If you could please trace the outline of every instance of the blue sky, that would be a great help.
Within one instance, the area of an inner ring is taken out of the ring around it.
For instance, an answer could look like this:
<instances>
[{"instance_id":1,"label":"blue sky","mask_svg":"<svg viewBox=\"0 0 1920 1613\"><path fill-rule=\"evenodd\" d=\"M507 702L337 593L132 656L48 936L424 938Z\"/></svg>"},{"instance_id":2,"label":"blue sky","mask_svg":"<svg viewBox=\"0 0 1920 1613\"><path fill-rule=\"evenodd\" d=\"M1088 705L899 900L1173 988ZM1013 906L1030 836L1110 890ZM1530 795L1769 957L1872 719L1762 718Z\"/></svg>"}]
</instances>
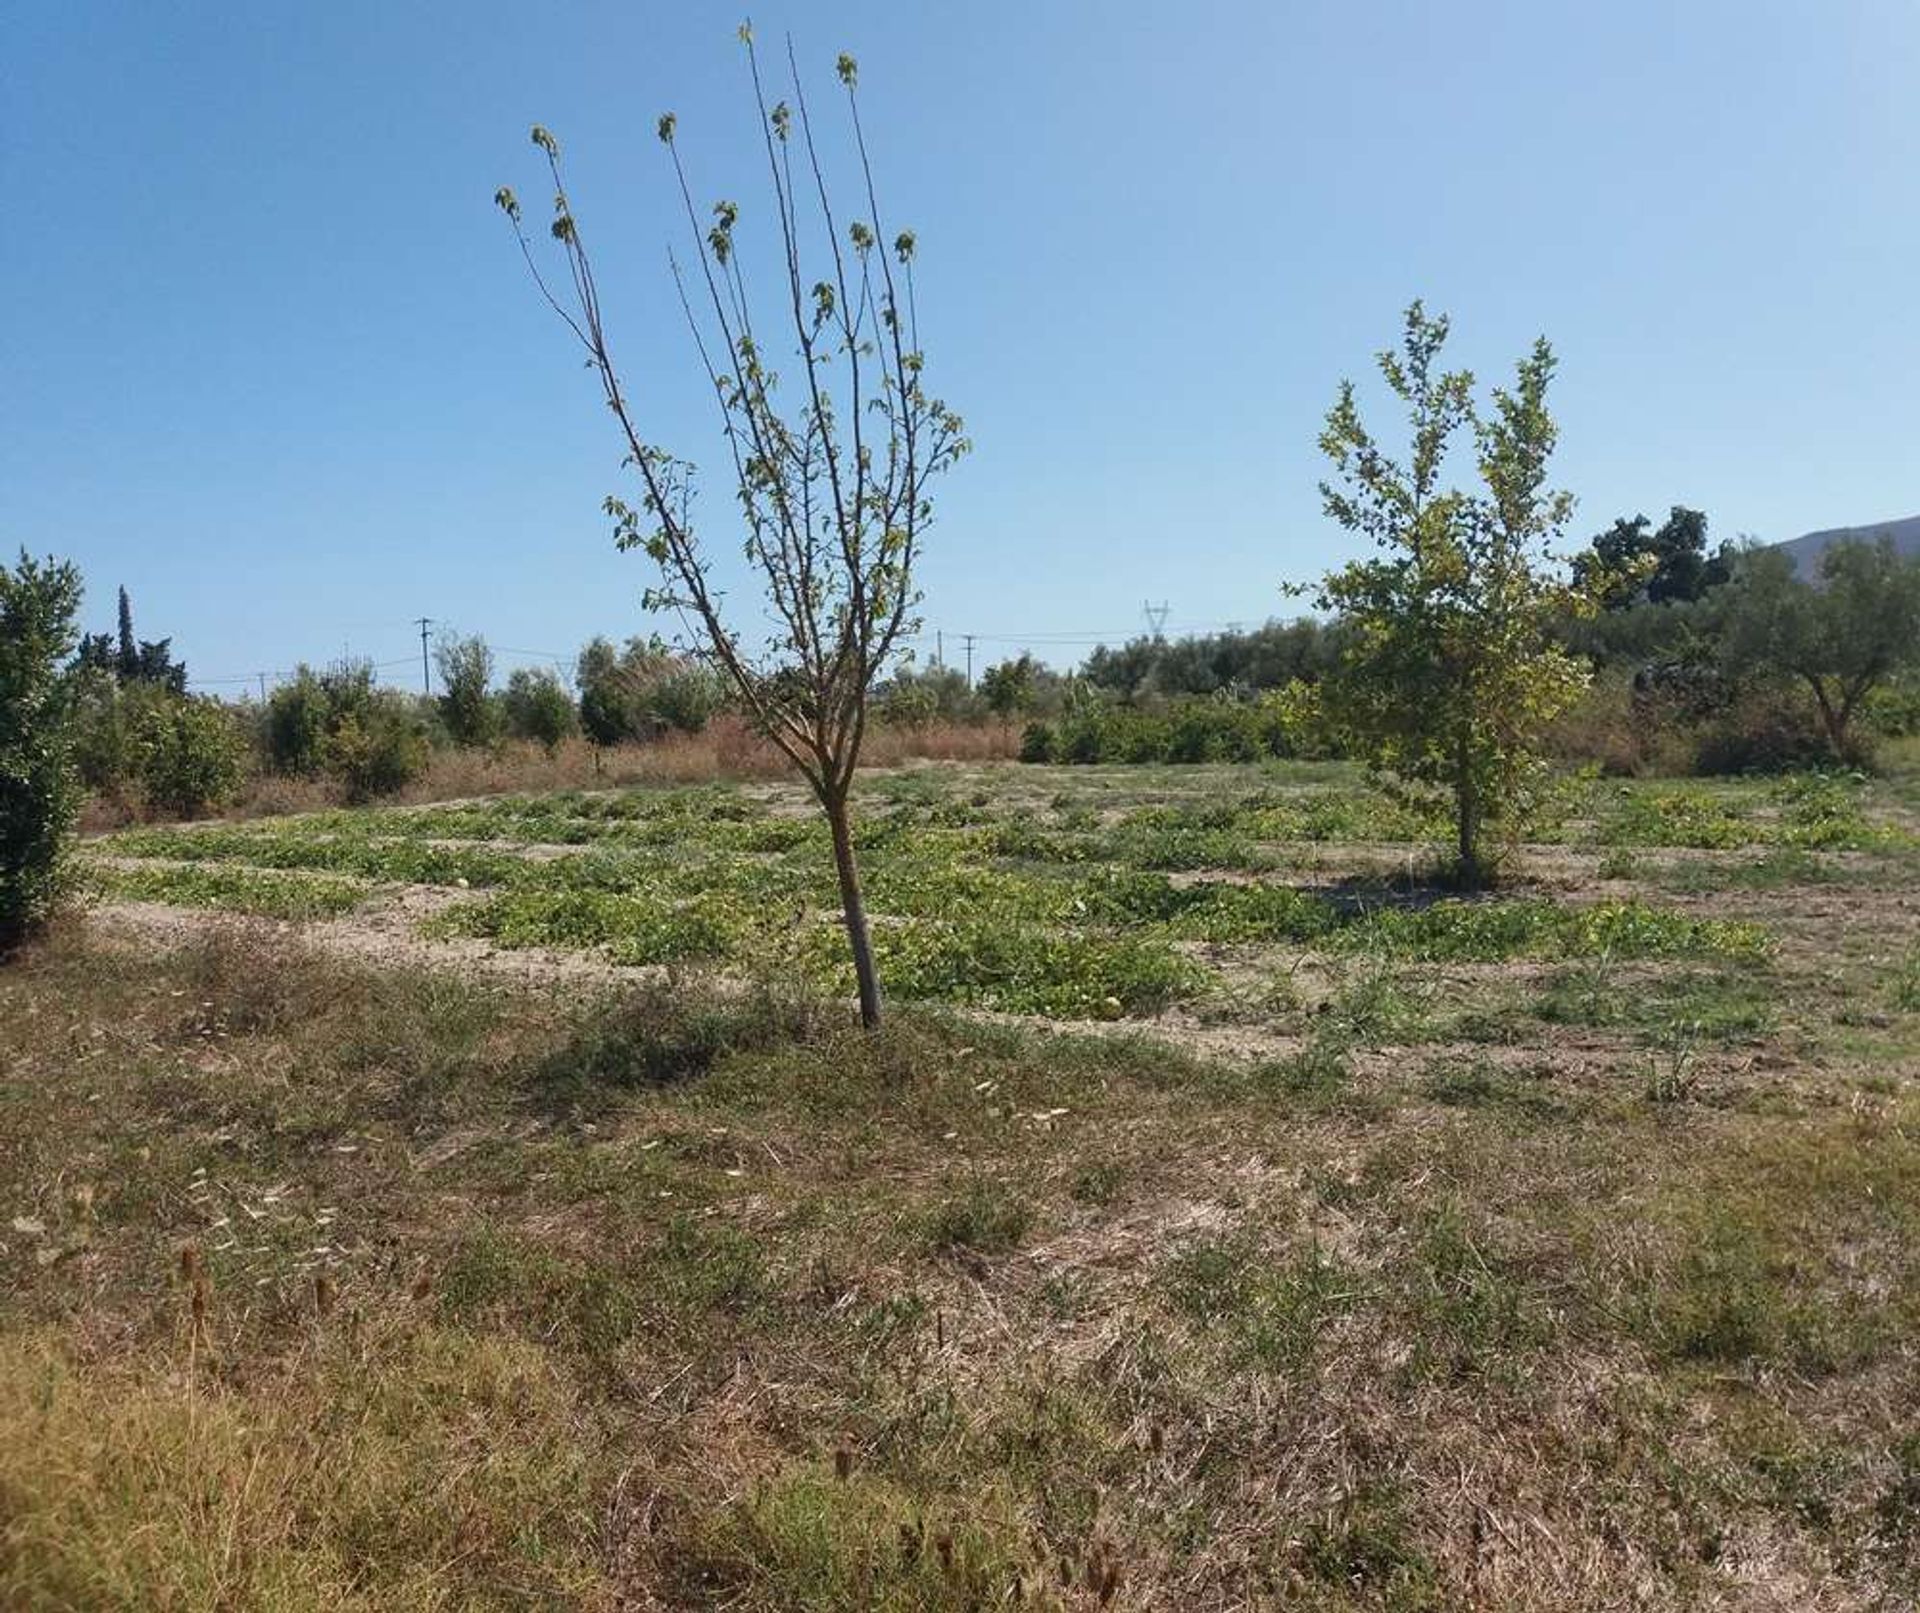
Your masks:
<instances>
[{"instance_id":1,"label":"blue sky","mask_svg":"<svg viewBox=\"0 0 1920 1613\"><path fill-rule=\"evenodd\" d=\"M1574 536L1680 501L1706 508L1716 535L1776 538L1920 511L1920 194L1920 9L1902 0L1616 0L1612 5L1372 3L895 3L761 6L763 42L791 27L825 101L835 52L855 52L887 210L919 233L921 315L933 386L966 416L977 450L947 482L925 576L927 630L979 634L985 659L1029 643L1058 663L1139 626L1143 599L1168 600L1172 627L1254 622L1289 609L1276 590L1354 552L1319 513L1317 427L1341 375L1363 373L1414 295L1454 316L1454 358L1492 377L1543 331L1559 350L1560 479L1580 496ZM624 359L654 439L719 471L718 440L664 265L677 225L654 117L672 107L699 193L741 201L747 241L762 200L733 5L12 0L0 22L0 546L73 556L90 580L89 625L110 626L115 583L131 588L143 636L171 634L201 680L364 653L408 676L418 614L488 635L507 664L642 628L646 561L613 552L599 502L623 485L611 425L564 332L535 298L490 197L503 181L541 205L532 121L562 137ZM704 532L731 553L725 484L712 479Z\"/></svg>"}]
</instances>

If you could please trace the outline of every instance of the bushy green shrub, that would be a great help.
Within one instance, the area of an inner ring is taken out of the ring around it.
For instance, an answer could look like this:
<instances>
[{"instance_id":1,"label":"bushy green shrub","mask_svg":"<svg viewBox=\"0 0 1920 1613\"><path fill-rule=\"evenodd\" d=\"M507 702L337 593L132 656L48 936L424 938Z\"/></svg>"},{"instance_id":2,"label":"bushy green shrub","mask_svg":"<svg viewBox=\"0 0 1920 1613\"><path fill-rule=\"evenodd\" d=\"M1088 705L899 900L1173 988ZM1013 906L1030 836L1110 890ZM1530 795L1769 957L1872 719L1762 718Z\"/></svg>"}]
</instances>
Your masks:
<instances>
[{"instance_id":1,"label":"bushy green shrub","mask_svg":"<svg viewBox=\"0 0 1920 1613\"><path fill-rule=\"evenodd\" d=\"M705 667L682 662L653 680L642 696L643 708L655 723L669 730L691 734L703 732L709 721L725 706L725 691L718 677Z\"/></svg>"},{"instance_id":2,"label":"bushy green shrub","mask_svg":"<svg viewBox=\"0 0 1920 1613\"><path fill-rule=\"evenodd\" d=\"M1864 729L1850 731L1842 737L1843 752L1837 754L1827 732L1801 699L1780 688L1755 689L1702 723L1694 732L1691 771L1704 776L1761 773L1786 773L1831 766L1854 767L1871 763L1871 744Z\"/></svg>"},{"instance_id":3,"label":"bushy green shrub","mask_svg":"<svg viewBox=\"0 0 1920 1613\"><path fill-rule=\"evenodd\" d=\"M410 700L396 692L375 690L369 664L343 663L318 673L302 664L292 680L273 691L265 716L265 746L270 766L280 772L305 778L328 774L341 781L349 798L357 802L396 791L424 771L431 750L424 722Z\"/></svg>"},{"instance_id":4,"label":"bushy green shrub","mask_svg":"<svg viewBox=\"0 0 1920 1613\"><path fill-rule=\"evenodd\" d=\"M134 707L130 724L137 781L147 805L179 817L191 817L230 801L245 779L247 747L231 713L215 699L181 695L150 685L122 696Z\"/></svg>"},{"instance_id":5,"label":"bushy green shrub","mask_svg":"<svg viewBox=\"0 0 1920 1613\"><path fill-rule=\"evenodd\" d=\"M1910 677L1900 683L1875 690L1867 697L1863 710L1863 720L1874 734L1887 738L1903 738L1920 735L1920 677Z\"/></svg>"},{"instance_id":6,"label":"bushy green shrub","mask_svg":"<svg viewBox=\"0 0 1920 1613\"><path fill-rule=\"evenodd\" d=\"M1058 736L1055 724L1043 721L1036 721L1028 724L1023 733L1020 760L1027 763L1050 763L1058 760Z\"/></svg>"},{"instance_id":7,"label":"bushy green shrub","mask_svg":"<svg viewBox=\"0 0 1920 1613\"><path fill-rule=\"evenodd\" d=\"M73 762L80 782L89 790L108 795L118 794L132 782L136 769L130 706L115 675L84 662L73 670L69 686Z\"/></svg>"},{"instance_id":8,"label":"bushy green shrub","mask_svg":"<svg viewBox=\"0 0 1920 1613\"><path fill-rule=\"evenodd\" d=\"M1310 698L1303 688L1270 692L1254 702L1219 699L1183 701L1162 710L1103 703L1082 704L1053 721L1029 723L1023 737L1021 760L1032 762L1058 761L1078 764L1248 762L1264 758L1327 754L1313 724Z\"/></svg>"},{"instance_id":9,"label":"bushy green shrub","mask_svg":"<svg viewBox=\"0 0 1920 1613\"><path fill-rule=\"evenodd\" d=\"M78 809L78 787L72 761L70 685L61 665L74 646L81 585L77 569L69 563L33 561L23 550L17 568L0 567L0 954L4 954L46 919L64 890L67 869L66 846Z\"/></svg>"},{"instance_id":10,"label":"bushy green shrub","mask_svg":"<svg viewBox=\"0 0 1920 1613\"><path fill-rule=\"evenodd\" d=\"M576 669L580 725L588 740L597 745L652 741L670 730L698 734L725 704L725 687L714 671L675 653L660 640L632 639L619 651L606 638L595 638L582 649Z\"/></svg>"},{"instance_id":11,"label":"bushy green shrub","mask_svg":"<svg viewBox=\"0 0 1920 1613\"><path fill-rule=\"evenodd\" d=\"M397 792L425 771L431 750L424 725L403 697L383 692L365 711L348 716L328 735L322 751L326 771L339 780L350 803L356 804Z\"/></svg>"},{"instance_id":12,"label":"bushy green shrub","mask_svg":"<svg viewBox=\"0 0 1920 1613\"><path fill-rule=\"evenodd\" d=\"M510 675L502 701L507 732L513 737L538 742L550 752L578 730L579 720L572 697L556 673L547 668L521 668Z\"/></svg>"},{"instance_id":13,"label":"bushy green shrub","mask_svg":"<svg viewBox=\"0 0 1920 1613\"><path fill-rule=\"evenodd\" d=\"M275 688L267 702L264 720L264 744L269 765L274 771L293 776L315 776L323 769L325 743L331 728L371 700L372 678L369 666L344 664L320 674L302 663L291 680Z\"/></svg>"},{"instance_id":14,"label":"bushy green shrub","mask_svg":"<svg viewBox=\"0 0 1920 1613\"><path fill-rule=\"evenodd\" d=\"M459 747L480 747L491 745L498 739L502 725L502 710L490 691L493 656L483 637L447 635L436 645L435 657L443 691L438 700L438 712L448 737Z\"/></svg>"}]
</instances>

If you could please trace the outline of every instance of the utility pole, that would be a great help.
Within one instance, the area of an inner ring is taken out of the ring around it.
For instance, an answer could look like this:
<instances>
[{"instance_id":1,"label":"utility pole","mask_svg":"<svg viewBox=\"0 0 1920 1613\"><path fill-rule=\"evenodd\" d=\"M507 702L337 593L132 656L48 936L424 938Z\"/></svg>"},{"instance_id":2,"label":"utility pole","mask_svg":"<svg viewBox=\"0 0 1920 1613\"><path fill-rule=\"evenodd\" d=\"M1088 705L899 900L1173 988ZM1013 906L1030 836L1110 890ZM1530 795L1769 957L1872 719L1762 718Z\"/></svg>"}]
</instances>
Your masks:
<instances>
[{"instance_id":1,"label":"utility pole","mask_svg":"<svg viewBox=\"0 0 1920 1613\"><path fill-rule=\"evenodd\" d=\"M936 643L935 666L944 669L943 631L936 629Z\"/></svg>"},{"instance_id":2,"label":"utility pole","mask_svg":"<svg viewBox=\"0 0 1920 1613\"><path fill-rule=\"evenodd\" d=\"M1156 604L1150 601L1143 603L1143 613L1149 626L1150 636L1157 641L1163 636L1164 625L1169 613L1169 604L1164 600Z\"/></svg>"},{"instance_id":3,"label":"utility pole","mask_svg":"<svg viewBox=\"0 0 1920 1613\"><path fill-rule=\"evenodd\" d=\"M975 635L971 633L963 635L965 643L966 667L966 686L970 692L973 686L973 655Z\"/></svg>"},{"instance_id":4,"label":"utility pole","mask_svg":"<svg viewBox=\"0 0 1920 1613\"><path fill-rule=\"evenodd\" d=\"M266 673L262 671L256 674L259 684L261 702L264 706L267 700L266 679Z\"/></svg>"},{"instance_id":5,"label":"utility pole","mask_svg":"<svg viewBox=\"0 0 1920 1613\"><path fill-rule=\"evenodd\" d=\"M430 665L428 651L428 630L433 620L424 616L416 620L420 630L422 657L423 693L431 697Z\"/></svg>"}]
</instances>

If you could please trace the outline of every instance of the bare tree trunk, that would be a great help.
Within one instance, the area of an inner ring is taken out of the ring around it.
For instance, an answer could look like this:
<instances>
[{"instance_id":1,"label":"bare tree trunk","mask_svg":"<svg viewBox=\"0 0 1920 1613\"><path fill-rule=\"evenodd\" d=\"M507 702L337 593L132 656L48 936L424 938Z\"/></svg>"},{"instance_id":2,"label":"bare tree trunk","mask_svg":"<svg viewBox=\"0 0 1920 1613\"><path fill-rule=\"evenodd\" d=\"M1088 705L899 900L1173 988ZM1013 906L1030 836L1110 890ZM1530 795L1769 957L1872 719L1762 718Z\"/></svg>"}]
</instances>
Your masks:
<instances>
[{"instance_id":1,"label":"bare tree trunk","mask_svg":"<svg viewBox=\"0 0 1920 1613\"><path fill-rule=\"evenodd\" d=\"M855 967L862 1024L868 1030L876 1029L882 1020L882 1005L851 834L851 827L844 792L826 796L822 801L830 824L844 919Z\"/></svg>"}]
</instances>

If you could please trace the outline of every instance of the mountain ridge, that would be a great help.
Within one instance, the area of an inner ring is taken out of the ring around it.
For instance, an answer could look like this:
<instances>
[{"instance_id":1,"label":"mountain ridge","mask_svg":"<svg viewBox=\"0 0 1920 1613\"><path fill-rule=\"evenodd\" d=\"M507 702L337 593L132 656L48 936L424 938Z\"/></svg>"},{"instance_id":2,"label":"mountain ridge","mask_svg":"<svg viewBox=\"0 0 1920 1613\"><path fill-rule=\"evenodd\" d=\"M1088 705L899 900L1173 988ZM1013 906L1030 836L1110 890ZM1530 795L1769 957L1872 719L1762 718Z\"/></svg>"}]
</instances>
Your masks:
<instances>
[{"instance_id":1,"label":"mountain ridge","mask_svg":"<svg viewBox=\"0 0 1920 1613\"><path fill-rule=\"evenodd\" d=\"M1920 513L1904 518L1815 531L1773 546L1791 555L1802 576L1811 576L1817 567L1819 556L1833 543L1858 539L1874 540L1885 534L1891 535L1898 550L1905 555L1920 554Z\"/></svg>"}]
</instances>

